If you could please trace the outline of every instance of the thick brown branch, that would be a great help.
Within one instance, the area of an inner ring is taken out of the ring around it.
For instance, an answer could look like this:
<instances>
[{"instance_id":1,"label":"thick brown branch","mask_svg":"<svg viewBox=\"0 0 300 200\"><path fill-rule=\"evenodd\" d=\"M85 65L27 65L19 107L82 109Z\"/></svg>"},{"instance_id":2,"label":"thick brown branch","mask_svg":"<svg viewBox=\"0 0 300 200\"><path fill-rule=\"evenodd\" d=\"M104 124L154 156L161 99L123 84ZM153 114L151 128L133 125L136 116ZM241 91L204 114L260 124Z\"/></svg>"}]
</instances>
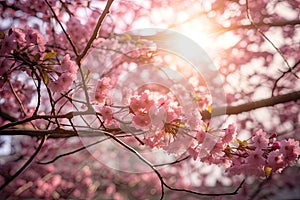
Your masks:
<instances>
[{"instance_id":1,"label":"thick brown branch","mask_svg":"<svg viewBox=\"0 0 300 200\"><path fill-rule=\"evenodd\" d=\"M10 123L6 124L2 126L0 126L0 130L2 130L19 125L39 119L49 120L50 119L60 119L64 118L67 119L71 119L75 116L87 115L96 114L98 113L87 111L82 111L84 112L77 111L73 111L75 112L70 112L65 114L59 115L35 115L18 121L14 121Z\"/></svg>"},{"instance_id":2,"label":"thick brown branch","mask_svg":"<svg viewBox=\"0 0 300 200\"><path fill-rule=\"evenodd\" d=\"M2 117L2 118L11 122L16 122L18 119L2 111L0 107L0 117Z\"/></svg>"},{"instance_id":3,"label":"thick brown branch","mask_svg":"<svg viewBox=\"0 0 300 200\"><path fill-rule=\"evenodd\" d=\"M65 138L81 136L83 137L87 137L104 136L104 131L100 130L90 130L86 131L86 130L79 131L79 133L73 130L68 130L59 128L51 130L40 130L18 129L14 128L12 129L5 129L0 131L0 135L12 135L10 136L22 135L34 137L47 136L49 137L47 138Z\"/></svg>"},{"instance_id":4,"label":"thick brown branch","mask_svg":"<svg viewBox=\"0 0 300 200\"><path fill-rule=\"evenodd\" d=\"M275 96L268 98L256 101L243 104L236 106L221 107L219 108L213 109L212 114L206 111L201 113L203 119L209 119L212 117L218 116L225 115L239 114L243 112L247 112L256 109L264 107L274 106L274 105L278 104L292 101L296 101L300 99L300 91L295 91L297 92L294 92L282 95Z\"/></svg>"},{"instance_id":5,"label":"thick brown branch","mask_svg":"<svg viewBox=\"0 0 300 200\"><path fill-rule=\"evenodd\" d=\"M23 129L9 128L10 127L28 122L37 119L62 118L72 118L73 116L91 114L93 113L81 112L71 112L64 115L54 116L36 116L19 121L20 123L15 122L2 126L0 131L0 135L25 135L29 136L36 137L47 135L51 138L64 138L78 136L99 136L105 134L105 131L99 130L93 130L85 131L87 130L80 131L80 135L73 130L58 129L50 130L27 130ZM300 99L300 91L296 91L291 93L275 96L268 98L235 106L221 107L213 109L212 115L207 111L201 113L203 119L209 119L213 117L224 115L240 114L241 113L264 107L273 106L277 104L284 103L292 101L296 101ZM115 132L118 130L113 130L111 131Z\"/></svg>"},{"instance_id":6,"label":"thick brown branch","mask_svg":"<svg viewBox=\"0 0 300 200\"><path fill-rule=\"evenodd\" d=\"M255 23L256 26L259 27L265 26L270 27L276 27L291 26L300 25L300 20L292 20L290 21L282 21L267 23L261 22ZM254 24L246 24L248 25L235 25L228 27L226 27L222 28L222 32L223 30L224 32L238 29L251 29L256 28L252 25Z\"/></svg>"},{"instance_id":7,"label":"thick brown branch","mask_svg":"<svg viewBox=\"0 0 300 200\"><path fill-rule=\"evenodd\" d=\"M14 136L19 135L37 137L44 136L48 135L50 139L51 138L65 138L77 136L79 135L74 131L72 130L59 129L49 130L41 130L17 129L5 129L0 131L0 135L9 135Z\"/></svg>"}]
</instances>

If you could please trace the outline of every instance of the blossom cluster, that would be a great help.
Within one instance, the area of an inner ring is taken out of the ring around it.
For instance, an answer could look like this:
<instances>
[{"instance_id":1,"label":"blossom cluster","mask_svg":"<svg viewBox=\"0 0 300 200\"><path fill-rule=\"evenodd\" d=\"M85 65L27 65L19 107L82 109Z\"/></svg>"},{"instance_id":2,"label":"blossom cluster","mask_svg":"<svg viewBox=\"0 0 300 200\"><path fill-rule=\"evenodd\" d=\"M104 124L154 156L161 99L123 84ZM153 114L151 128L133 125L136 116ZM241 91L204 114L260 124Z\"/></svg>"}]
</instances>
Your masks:
<instances>
[{"instance_id":1,"label":"blossom cluster","mask_svg":"<svg viewBox=\"0 0 300 200\"><path fill-rule=\"evenodd\" d=\"M173 142L176 137L180 123L181 119L181 106L175 101L173 96L169 94L164 96L156 93L152 93L148 90L146 90L139 95L135 95L130 98L129 105L130 113L133 114L132 121L132 125L136 128L144 130L146 133L144 137L144 141L148 146L161 148L166 147Z\"/></svg>"},{"instance_id":2,"label":"blossom cluster","mask_svg":"<svg viewBox=\"0 0 300 200\"><path fill-rule=\"evenodd\" d=\"M0 96L5 99L0 102L1 110L17 118L22 118L31 113L33 108L30 105L31 97L35 95L36 90L32 84L32 79L36 79L38 72L36 66L42 64L44 56L46 55L46 41L43 35L35 29L27 26L23 29L13 27L7 31L0 31ZM20 109L20 101L22 105ZM35 74L34 78L31 77ZM0 122L3 122L2 118Z\"/></svg>"},{"instance_id":3,"label":"blossom cluster","mask_svg":"<svg viewBox=\"0 0 300 200\"><path fill-rule=\"evenodd\" d=\"M109 99L108 96L109 91L112 87L111 83L111 79L108 77L103 77L98 81L95 92L95 102L102 105L105 104L108 99Z\"/></svg>"},{"instance_id":4,"label":"blossom cluster","mask_svg":"<svg viewBox=\"0 0 300 200\"><path fill-rule=\"evenodd\" d=\"M224 131L224 133L216 137L214 131L202 131L196 135L197 137L193 144L188 150L195 160L198 158L203 162L210 164L221 164L225 166L228 173L232 175L238 175L240 174L257 176L258 177L269 176L271 172L275 173L279 173L288 166L294 165L300 154L299 142L292 139L278 141L275 134L268 137L266 132L260 130L256 131L250 139L246 140L239 140L236 135L237 135L234 124L230 124Z\"/></svg>"},{"instance_id":5,"label":"blossom cluster","mask_svg":"<svg viewBox=\"0 0 300 200\"><path fill-rule=\"evenodd\" d=\"M71 60L69 54L65 55L67 56L64 56L61 63L55 71L58 76L57 80L49 82L49 88L54 92L63 92L69 90L73 84L73 82L76 78L76 76L78 69L76 62Z\"/></svg>"},{"instance_id":6,"label":"blossom cluster","mask_svg":"<svg viewBox=\"0 0 300 200\"><path fill-rule=\"evenodd\" d=\"M234 124L229 124L225 129L217 129L213 127L209 127L209 124L203 121L200 115L195 112L187 113L183 107L178 101L175 96L170 93L163 94L146 89L138 94L132 95L129 99L128 112L122 112L125 117L118 115L119 119L129 119L130 123L126 123L119 120L121 125L123 123L143 132L143 143L152 148L161 148L170 153L180 154L187 153L194 159L209 164L220 164L225 166L228 173L232 175L244 174L247 175L253 175L258 177L269 176L271 172L278 173L288 166L295 164L300 154L299 142L293 139L278 141L275 134L268 137L266 132L260 130L256 131L250 139L242 141L236 136L238 135ZM112 87L110 78L105 77L99 80L95 96L95 100L103 106L100 111L105 125L109 125L116 124L113 110L107 103L107 94ZM209 105L203 109L208 109Z\"/></svg>"},{"instance_id":7,"label":"blossom cluster","mask_svg":"<svg viewBox=\"0 0 300 200\"><path fill-rule=\"evenodd\" d=\"M26 71L28 75L31 76L35 66L40 66L40 77L47 85L49 81L49 88L54 92L62 92L70 89L75 79L78 68L75 61L72 61L68 54L63 57L61 63L57 63L52 59L56 56L56 52L46 52L46 40L42 34L35 29L27 26L25 29L17 28L11 28L7 33L1 32L3 35L0 41L0 53L3 57L0 58L1 70L0 69L1 81L2 86L6 80L2 79L5 77L9 77L12 72L18 70ZM52 80L55 78L48 78L51 77L56 77L52 75L57 74L57 80ZM54 69L51 65L55 65L59 66Z\"/></svg>"},{"instance_id":8,"label":"blossom cluster","mask_svg":"<svg viewBox=\"0 0 300 200\"><path fill-rule=\"evenodd\" d=\"M45 51L45 47L46 41L43 35L36 30L28 26L24 29L25 30L18 28L11 28L6 34L3 32L4 37L3 35L1 42L1 46L0 51L1 55L9 54L13 53L17 51L24 51L24 50L32 52L32 54L36 53L43 52Z\"/></svg>"},{"instance_id":9,"label":"blossom cluster","mask_svg":"<svg viewBox=\"0 0 300 200\"><path fill-rule=\"evenodd\" d=\"M226 146L225 151L226 156L230 161L231 165L227 170L231 175L239 174L243 173L243 174L259 176L269 176L271 172L275 173L280 172L285 168L290 165L295 164L300 154L299 142L292 139L277 141L276 134L274 134L267 138L267 134L261 130L257 130L249 141L243 141L237 140L236 145L232 146Z\"/></svg>"},{"instance_id":10,"label":"blossom cluster","mask_svg":"<svg viewBox=\"0 0 300 200\"><path fill-rule=\"evenodd\" d=\"M37 31L37 30L27 26L25 29L17 28L11 28L8 32L0 31L1 38L0 36L0 63L1 67L0 74L1 79L0 80L0 86L5 83L4 77L9 78L13 70L10 68L14 67L14 70L22 70L28 72L29 68L27 65L33 65L37 64L42 61L43 54L45 53L46 46L46 41L43 35ZM32 73L27 73L30 75Z\"/></svg>"}]
</instances>

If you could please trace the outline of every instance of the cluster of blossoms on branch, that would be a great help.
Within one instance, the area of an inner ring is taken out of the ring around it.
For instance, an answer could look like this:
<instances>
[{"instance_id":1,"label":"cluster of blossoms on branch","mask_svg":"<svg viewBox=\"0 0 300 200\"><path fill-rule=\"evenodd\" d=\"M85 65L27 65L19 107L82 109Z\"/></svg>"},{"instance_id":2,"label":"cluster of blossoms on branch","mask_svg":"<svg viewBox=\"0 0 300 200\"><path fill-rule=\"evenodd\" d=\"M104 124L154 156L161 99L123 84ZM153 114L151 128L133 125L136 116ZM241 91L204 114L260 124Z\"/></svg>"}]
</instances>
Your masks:
<instances>
[{"instance_id":1,"label":"cluster of blossoms on branch","mask_svg":"<svg viewBox=\"0 0 300 200\"><path fill-rule=\"evenodd\" d=\"M197 112L187 114L174 95L170 93L162 95L162 94L148 90L142 92L131 96L128 101L127 111L120 115L118 111L114 111L113 105L106 105L102 107L100 112L103 118L105 127L113 124L119 127L125 119L130 120L130 126L143 131L143 143L152 148L162 148L168 152L177 154L186 153L195 159L208 164L216 164L225 166L228 173L232 175L237 175L241 174L259 177L267 177L272 173L280 173L284 168L295 164L300 154L299 142L292 139L278 141L276 134L269 135L261 130L256 131L248 140L239 140L235 125L230 123L226 129L218 129L210 128L208 123L205 122ZM105 103L108 97L109 89L113 88L108 78L100 78L95 98L101 104ZM210 104L205 109L209 110Z\"/></svg>"},{"instance_id":2,"label":"cluster of blossoms on branch","mask_svg":"<svg viewBox=\"0 0 300 200\"><path fill-rule=\"evenodd\" d=\"M30 27L26 27L25 29L16 28L12 28L6 33L1 30L0 46L0 50L1 58L0 56L1 70L1 87L5 81L4 78L8 79L13 71L18 70L18 69L23 70L27 72L31 75L30 70L27 66L29 65L40 64L43 62L43 56L46 52L45 53L46 46L45 48L46 41L43 35L42 35L36 30Z\"/></svg>"},{"instance_id":3,"label":"cluster of blossoms on branch","mask_svg":"<svg viewBox=\"0 0 300 200\"><path fill-rule=\"evenodd\" d=\"M46 40L42 34L35 29L27 26L25 29L15 28L11 28L7 33L1 32L2 36L0 42L0 50L1 58L0 56L1 69L0 73L1 77L0 82L2 87L11 75L12 72L19 70L24 71L31 77L31 76L42 79L47 86L54 92L65 92L71 88L77 75L78 67L75 61L72 61L69 54L65 55L60 62L55 61L56 52L46 51Z\"/></svg>"},{"instance_id":4,"label":"cluster of blossoms on branch","mask_svg":"<svg viewBox=\"0 0 300 200\"><path fill-rule=\"evenodd\" d=\"M58 76L58 77L56 80L49 83L49 88L54 92L64 92L68 90L73 86L73 82L74 82L77 76L78 67L75 61L70 60L70 56L67 54L63 59L61 63L55 71Z\"/></svg>"},{"instance_id":5,"label":"cluster of blossoms on branch","mask_svg":"<svg viewBox=\"0 0 300 200\"><path fill-rule=\"evenodd\" d=\"M300 154L299 142L292 139L278 141L275 133L268 137L266 132L264 132L260 129L254 133L252 137L248 140L244 140L242 141L238 139L230 140L231 144L227 144L223 146L222 150L224 154L220 159L223 160L228 167L227 170L230 174L235 175L243 174L248 175L253 175L258 177L269 176L271 172L277 173L281 171L288 166L294 165L298 158ZM227 134L231 135L232 133L229 126L229 132L227 129L226 131L225 139Z\"/></svg>"}]
</instances>

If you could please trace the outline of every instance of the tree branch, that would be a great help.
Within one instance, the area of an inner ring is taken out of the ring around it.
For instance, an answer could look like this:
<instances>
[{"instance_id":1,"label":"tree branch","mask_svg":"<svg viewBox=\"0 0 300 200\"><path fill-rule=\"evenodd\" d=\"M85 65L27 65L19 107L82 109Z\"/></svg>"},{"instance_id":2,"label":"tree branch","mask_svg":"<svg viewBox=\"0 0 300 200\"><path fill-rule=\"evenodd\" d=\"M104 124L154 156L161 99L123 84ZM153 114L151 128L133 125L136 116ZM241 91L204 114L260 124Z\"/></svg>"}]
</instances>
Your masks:
<instances>
[{"instance_id":1,"label":"tree branch","mask_svg":"<svg viewBox=\"0 0 300 200\"><path fill-rule=\"evenodd\" d=\"M278 104L292 101L296 101L300 99L300 91L295 91L297 92L294 92L282 95L275 96L268 98L256 101L243 104L236 106L221 107L219 108L213 109L212 114L207 111L202 112L201 114L203 119L209 119L212 117L220 116L222 115L226 115L239 114L243 112L247 112L256 109L264 107L274 106L274 105Z\"/></svg>"},{"instance_id":2,"label":"tree branch","mask_svg":"<svg viewBox=\"0 0 300 200\"><path fill-rule=\"evenodd\" d=\"M80 130L80 136L76 131L72 130L68 130L59 128L52 130L30 130L26 129L8 128L38 119L64 118L70 119L74 116L83 115L95 114L97 113L81 112L71 112L63 115L53 116L49 115L41 116L33 116L29 118L19 121L9 123L0 127L0 135L25 135L34 137L38 137L47 135L51 138L64 138L82 136L86 137L89 136L100 136L106 132L102 130ZM296 101L300 99L300 91L296 91L282 95L275 96L268 98L235 106L221 107L213 109L212 114L207 111L203 111L201 114L203 120L210 119L213 117L224 115L240 114L241 113L246 112L260 108L265 107L273 106L277 104L284 103L292 101ZM112 132L116 132L118 130L111 130Z\"/></svg>"},{"instance_id":3,"label":"tree branch","mask_svg":"<svg viewBox=\"0 0 300 200\"><path fill-rule=\"evenodd\" d=\"M269 182L270 182L270 181L272 178L272 174L266 179L265 179L259 183L257 187L252 193L249 197L249 200L251 200L255 199L255 198L259 193L262 189L263 186Z\"/></svg>"},{"instance_id":4,"label":"tree branch","mask_svg":"<svg viewBox=\"0 0 300 200\"><path fill-rule=\"evenodd\" d=\"M71 119L75 116L87 115L96 114L98 114L97 113L89 111L73 111L75 112L70 112L65 114L59 115L34 115L30 117L18 121L14 121L10 123L0 126L0 131L11 127L27 123L28 122L30 122L34 120L41 119L47 120L52 119L60 119L64 118L67 119Z\"/></svg>"},{"instance_id":5,"label":"tree branch","mask_svg":"<svg viewBox=\"0 0 300 200\"><path fill-rule=\"evenodd\" d=\"M268 23L260 22L255 23L256 26L259 27L265 26L270 27L276 27L291 26L300 25L300 20L292 20L290 21L281 21ZM223 27L221 28L222 32L233 31L231 30L242 29L251 29L256 28L252 25L254 24L248 24L246 25L235 25L228 27Z\"/></svg>"},{"instance_id":6,"label":"tree branch","mask_svg":"<svg viewBox=\"0 0 300 200\"><path fill-rule=\"evenodd\" d=\"M2 118L11 122L16 122L18 119L2 111L0 107L0 117L2 117Z\"/></svg>"},{"instance_id":7,"label":"tree branch","mask_svg":"<svg viewBox=\"0 0 300 200\"><path fill-rule=\"evenodd\" d=\"M92 44L97 37L102 24L106 16L109 12L109 10L113 2L113 0L108 0L106 5L101 15L98 20L95 28L86 46L83 51L80 55L77 55L76 61L79 67L79 70L82 81L84 91L87 103L88 110L93 110L89 100L89 95L88 95L86 83L83 71L81 65L81 60L85 57L92 45Z\"/></svg>"},{"instance_id":8,"label":"tree branch","mask_svg":"<svg viewBox=\"0 0 300 200\"><path fill-rule=\"evenodd\" d=\"M192 156L189 155L183 158L179 159L178 159L172 162L168 163L156 164L152 166L159 167L170 165L176 164L188 159Z\"/></svg>"},{"instance_id":9,"label":"tree branch","mask_svg":"<svg viewBox=\"0 0 300 200\"><path fill-rule=\"evenodd\" d=\"M15 136L19 135L35 137L39 137L49 135L48 139L49 138L67 138L77 136L79 136L75 131L71 130L60 129L48 130L37 130L31 129L33 130L27 129L20 129L15 128L11 129L5 129L0 131L0 135L6 135ZM95 134L91 134L91 136L96 136Z\"/></svg>"}]
</instances>

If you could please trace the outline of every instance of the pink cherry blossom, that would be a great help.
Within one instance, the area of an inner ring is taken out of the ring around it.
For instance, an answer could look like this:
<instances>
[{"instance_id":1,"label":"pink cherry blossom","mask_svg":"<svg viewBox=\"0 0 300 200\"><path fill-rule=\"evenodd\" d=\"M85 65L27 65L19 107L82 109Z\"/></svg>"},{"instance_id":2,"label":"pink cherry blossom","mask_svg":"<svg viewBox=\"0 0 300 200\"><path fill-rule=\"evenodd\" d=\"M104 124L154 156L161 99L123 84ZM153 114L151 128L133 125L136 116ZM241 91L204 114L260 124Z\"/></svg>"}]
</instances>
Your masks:
<instances>
[{"instance_id":1,"label":"pink cherry blossom","mask_svg":"<svg viewBox=\"0 0 300 200\"><path fill-rule=\"evenodd\" d=\"M296 159L298 159L298 158L300 154L299 141L295 141L294 139L287 139L289 140L284 140L280 142L280 147L279 151L284 155L285 162L289 163L287 164L291 164L295 163Z\"/></svg>"},{"instance_id":2,"label":"pink cherry blossom","mask_svg":"<svg viewBox=\"0 0 300 200\"><path fill-rule=\"evenodd\" d=\"M275 172L280 172L282 171L284 166L286 165L285 163L283 154L280 151L276 150L278 151L273 151L269 153L267 161L268 165L267 166L271 168Z\"/></svg>"},{"instance_id":3,"label":"pink cherry blossom","mask_svg":"<svg viewBox=\"0 0 300 200\"><path fill-rule=\"evenodd\" d=\"M195 161L198 157L199 153L198 149L197 151L195 147L193 148L194 147L189 147L187 151L188 151L189 154L189 156L190 154Z\"/></svg>"},{"instance_id":4,"label":"pink cherry blossom","mask_svg":"<svg viewBox=\"0 0 300 200\"><path fill-rule=\"evenodd\" d=\"M35 29L31 28L32 27L27 27L26 33L26 37L25 38L28 45L34 44L32 45L37 45L39 51L43 52L45 51L45 47L46 41L43 35Z\"/></svg>"},{"instance_id":5,"label":"pink cherry blossom","mask_svg":"<svg viewBox=\"0 0 300 200\"><path fill-rule=\"evenodd\" d=\"M111 83L111 79L108 77L105 77L101 78L98 82L98 84L96 88L95 95L95 101L101 104L103 104L107 99L107 95L110 89L112 88Z\"/></svg>"},{"instance_id":6,"label":"pink cherry blossom","mask_svg":"<svg viewBox=\"0 0 300 200\"><path fill-rule=\"evenodd\" d=\"M261 129L257 131L252 139L252 140L254 143L254 144L256 147L261 149L269 147L268 146L269 140L266 136L266 135L265 131L264 133Z\"/></svg>"},{"instance_id":7,"label":"pink cherry blossom","mask_svg":"<svg viewBox=\"0 0 300 200\"><path fill-rule=\"evenodd\" d=\"M78 70L78 68L76 62L71 60L70 57L70 55L68 54L65 56L64 57L61 63L61 67L60 65L62 71L64 72L68 72L72 74L76 74Z\"/></svg>"},{"instance_id":8,"label":"pink cherry blossom","mask_svg":"<svg viewBox=\"0 0 300 200\"><path fill-rule=\"evenodd\" d=\"M210 152L212 154L216 154L223 153L223 151L225 148L225 143L224 143L221 141L220 141L216 143L213 148Z\"/></svg>"},{"instance_id":9,"label":"pink cherry blossom","mask_svg":"<svg viewBox=\"0 0 300 200\"><path fill-rule=\"evenodd\" d=\"M203 130L201 130L197 132L196 137L197 140L199 144L203 143L206 136L206 132Z\"/></svg>"},{"instance_id":10,"label":"pink cherry blossom","mask_svg":"<svg viewBox=\"0 0 300 200\"><path fill-rule=\"evenodd\" d=\"M236 127L232 124L231 123L228 127L228 128L225 129L225 134L222 139L222 140L224 143L228 143L230 142L235 138L236 134Z\"/></svg>"},{"instance_id":11,"label":"pink cherry blossom","mask_svg":"<svg viewBox=\"0 0 300 200\"><path fill-rule=\"evenodd\" d=\"M150 94L149 90L145 90L141 95L138 95L131 97L130 102L130 108L133 113L138 113L149 112L150 108L154 105L154 101L150 95Z\"/></svg>"},{"instance_id":12,"label":"pink cherry blossom","mask_svg":"<svg viewBox=\"0 0 300 200\"><path fill-rule=\"evenodd\" d=\"M114 120L113 119L113 112L111 108L107 106L105 106L101 108L100 111L101 114L103 118L104 122L106 125L110 125L112 124Z\"/></svg>"},{"instance_id":13,"label":"pink cherry blossom","mask_svg":"<svg viewBox=\"0 0 300 200\"><path fill-rule=\"evenodd\" d=\"M149 115L148 114L144 114L143 113L133 116L133 120L132 118L134 125L136 125L138 127L144 127L150 124L151 123L151 119Z\"/></svg>"},{"instance_id":14,"label":"pink cherry blossom","mask_svg":"<svg viewBox=\"0 0 300 200\"><path fill-rule=\"evenodd\" d=\"M7 36L9 37L5 37L2 41L1 39L1 47L0 52L2 55L7 53L11 53L12 51L13 50L17 48L17 43L15 41L13 36Z\"/></svg>"},{"instance_id":15,"label":"pink cherry blossom","mask_svg":"<svg viewBox=\"0 0 300 200\"><path fill-rule=\"evenodd\" d=\"M58 79L53 82L50 82L49 84L49 88L54 92L64 92L68 90L72 87L74 79L75 79L74 74L70 73L63 73L62 75L58 77Z\"/></svg>"},{"instance_id":16,"label":"pink cherry blossom","mask_svg":"<svg viewBox=\"0 0 300 200\"><path fill-rule=\"evenodd\" d=\"M264 152L260 149L257 147L255 150L250 152L249 155L246 159L246 163L252 166L264 166L266 162L265 158L263 156Z\"/></svg>"}]
</instances>

